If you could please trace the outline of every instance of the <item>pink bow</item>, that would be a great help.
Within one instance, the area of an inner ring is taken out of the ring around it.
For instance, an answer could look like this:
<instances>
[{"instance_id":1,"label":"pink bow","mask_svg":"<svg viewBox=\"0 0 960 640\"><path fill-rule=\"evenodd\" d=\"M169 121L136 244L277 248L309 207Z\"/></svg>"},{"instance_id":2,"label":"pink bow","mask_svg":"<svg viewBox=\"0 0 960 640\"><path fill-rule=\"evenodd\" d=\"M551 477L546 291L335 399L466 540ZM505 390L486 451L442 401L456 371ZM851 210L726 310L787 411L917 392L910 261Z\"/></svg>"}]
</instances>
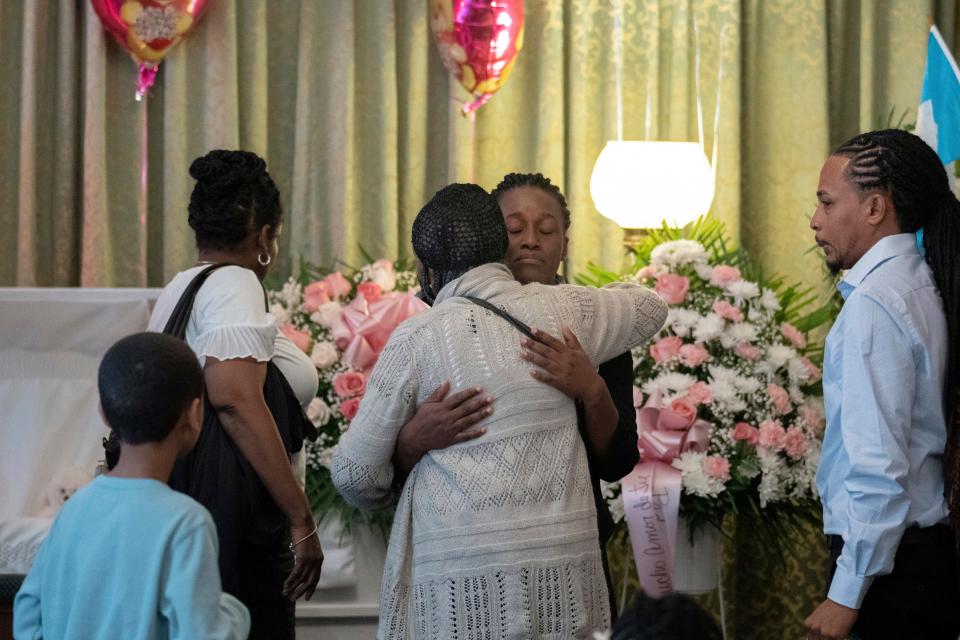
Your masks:
<instances>
[{"instance_id":1,"label":"pink bow","mask_svg":"<svg viewBox=\"0 0 960 640\"><path fill-rule=\"evenodd\" d=\"M709 442L709 435L712 425L701 419L691 419L669 409L648 405L637 410L638 446L641 456L641 462L651 462L656 461L670 463L682 453L689 450L700 452L705 451Z\"/></svg>"},{"instance_id":2,"label":"pink bow","mask_svg":"<svg viewBox=\"0 0 960 640\"><path fill-rule=\"evenodd\" d=\"M343 358L344 363L353 369L366 370L372 368L393 330L407 319L429 308L427 305L410 293L387 294L375 302L368 304L363 295L359 295L343 310L339 322L332 328L332 334L338 348L344 351Z\"/></svg>"}]
</instances>

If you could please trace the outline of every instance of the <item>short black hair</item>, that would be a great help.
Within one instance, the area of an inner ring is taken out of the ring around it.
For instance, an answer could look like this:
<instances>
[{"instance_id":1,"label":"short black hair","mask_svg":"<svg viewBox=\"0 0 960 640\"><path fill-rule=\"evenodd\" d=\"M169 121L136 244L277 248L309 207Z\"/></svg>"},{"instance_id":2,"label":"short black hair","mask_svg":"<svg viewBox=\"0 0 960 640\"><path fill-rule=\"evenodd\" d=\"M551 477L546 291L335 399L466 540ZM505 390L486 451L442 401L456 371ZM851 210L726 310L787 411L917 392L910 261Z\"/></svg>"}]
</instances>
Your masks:
<instances>
[{"instance_id":1,"label":"short black hair","mask_svg":"<svg viewBox=\"0 0 960 640\"><path fill-rule=\"evenodd\" d=\"M190 197L188 221L195 234L198 249L230 250L264 225L271 226L273 235L282 218L282 211L279 192L272 178L267 171L265 161L253 152L238 150L213 150L192 162L189 171L196 183Z\"/></svg>"},{"instance_id":2,"label":"short black hair","mask_svg":"<svg viewBox=\"0 0 960 640\"><path fill-rule=\"evenodd\" d=\"M632 606L619 617L612 631L611 640L721 640L722 633L714 618L687 595L674 593L658 598L652 598L640 592L634 600Z\"/></svg>"},{"instance_id":3,"label":"short black hair","mask_svg":"<svg viewBox=\"0 0 960 640\"><path fill-rule=\"evenodd\" d=\"M571 216L566 198L559 187L541 173L508 173L491 193L498 201L501 195L515 188L522 187L532 187L540 189L554 198L559 204L563 217L564 229L569 229L571 222Z\"/></svg>"},{"instance_id":4,"label":"short black hair","mask_svg":"<svg viewBox=\"0 0 960 640\"><path fill-rule=\"evenodd\" d=\"M109 426L119 440L127 444L139 444L162 441L168 436L184 411L194 399L203 397L203 375L196 356L183 340L168 335L154 332L144 332L125 337L110 347L101 361L98 372L98 383L101 406Z\"/></svg>"}]
</instances>

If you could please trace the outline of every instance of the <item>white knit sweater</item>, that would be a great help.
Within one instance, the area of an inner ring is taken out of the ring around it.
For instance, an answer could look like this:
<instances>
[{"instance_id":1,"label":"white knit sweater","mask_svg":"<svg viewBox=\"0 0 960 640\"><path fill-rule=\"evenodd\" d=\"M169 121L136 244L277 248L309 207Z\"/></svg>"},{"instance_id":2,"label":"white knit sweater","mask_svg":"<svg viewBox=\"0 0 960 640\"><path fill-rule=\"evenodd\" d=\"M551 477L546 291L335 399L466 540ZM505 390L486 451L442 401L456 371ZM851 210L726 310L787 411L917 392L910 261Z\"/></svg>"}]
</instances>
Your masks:
<instances>
[{"instance_id":1,"label":"white knit sweater","mask_svg":"<svg viewBox=\"0 0 960 640\"><path fill-rule=\"evenodd\" d=\"M520 354L521 334L504 319L458 296L470 295L490 301L530 325L560 336L561 326L570 326L595 365L646 341L660 329L668 312L663 301L650 290L629 284L606 290L565 285L518 284L504 265L481 265L444 287L432 309L405 322L393 333L373 372L358 414L332 457L332 478L346 500L363 508L385 507L394 499L392 458L398 429L413 417L416 408L446 379L454 391L480 385L493 397L493 413L484 423L488 432L481 438L426 454L409 475L399 498L381 586L379 638L424 638L448 640L519 638L588 638L593 631L609 628L610 618L606 587L601 564L595 513L584 447L578 433L574 402L557 390L534 380Z\"/></svg>"}]
</instances>

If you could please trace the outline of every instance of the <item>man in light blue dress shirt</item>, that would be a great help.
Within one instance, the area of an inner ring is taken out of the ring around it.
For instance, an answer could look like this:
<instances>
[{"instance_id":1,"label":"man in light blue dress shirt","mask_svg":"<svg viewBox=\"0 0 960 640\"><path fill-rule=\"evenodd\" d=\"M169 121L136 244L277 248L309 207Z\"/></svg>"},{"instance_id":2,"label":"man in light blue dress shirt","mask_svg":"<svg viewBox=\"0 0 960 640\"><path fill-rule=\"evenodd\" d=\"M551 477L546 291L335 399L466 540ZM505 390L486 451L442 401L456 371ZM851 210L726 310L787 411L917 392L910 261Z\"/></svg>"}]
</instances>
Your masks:
<instances>
[{"instance_id":1,"label":"man in light blue dress shirt","mask_svg":"<svg viewBox=\"0 0 960 640\"><path fill-rule=\"evenodd\" d=\"M944 455L956 438L948 439L947 422L954 423L956 403L956 289L960 276L948 251L959 252L960 205L949 189L943 167L935 153L918 138L901 130L864 133L839 148L823 165L817 194L819 203L810 224L832 272L846 271L838 286L845 303L826 341L823 384L827 424L817 482L823 505L824 528L831 545L832 576L826 600L806 619L808 638L846 638L851 632L861 638L956 638L960 632L956 563L944 477ZM954 487L955 470L947 472L948 486Z\"/></svg>"}]
</instances>

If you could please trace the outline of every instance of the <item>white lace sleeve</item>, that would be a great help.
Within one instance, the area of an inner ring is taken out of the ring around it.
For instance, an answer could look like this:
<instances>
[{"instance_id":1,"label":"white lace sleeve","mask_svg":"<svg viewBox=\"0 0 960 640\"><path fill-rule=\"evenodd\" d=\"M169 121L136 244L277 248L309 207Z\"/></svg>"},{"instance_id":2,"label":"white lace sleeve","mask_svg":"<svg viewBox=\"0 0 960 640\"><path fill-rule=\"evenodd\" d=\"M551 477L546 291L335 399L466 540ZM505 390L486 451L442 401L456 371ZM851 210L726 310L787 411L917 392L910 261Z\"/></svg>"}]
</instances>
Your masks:
<instances>
[{"instance_id":1,"label":"white lace sleeve","mask_svg":"<svg viewBox=\"0 0 960 640\"><path fill-rule=\"evenodd\" d=\"M188 341L202 362L207 356L222 360L246 358L253 358L259 362L269 361L274 355L277 330L274 317L266 311L262 286L253 271L237 267L224 267L213 273L197 295L187 337Z\"/></svg>"},{"instance_id":2,"label":"white lace sleeve","mask_svg":"<svg viewBox=\"0 0 960 640\"><path fill-rule=\"evenodd\" d=\"M573 304L573 309L568 311L571 315L573 329L585 350L595 364L604 362L647 341L662 328L667 316L667 306L660 296L648 288L628 283L615 283L602 289L586 287L562 285L563 295L568 305Z\"/></svg>"},{"instance_id":3,"label":"white lace sleeve","mask_svg":"<svg viewBox=\"0 0 960 640\"><path fill-rule=\"evenodd\" d=\"M392 460L397 434L402 426L412 418L416 409L417 387L415 373L416 364L406 343L406 333L400 327L394 332L377 361L358 412L334 452L331 464L331 474L334 485L347 502L361 508L372 509L386 507L393 499L392 489L394 473Z\"/></svg>"}]
</instances>

